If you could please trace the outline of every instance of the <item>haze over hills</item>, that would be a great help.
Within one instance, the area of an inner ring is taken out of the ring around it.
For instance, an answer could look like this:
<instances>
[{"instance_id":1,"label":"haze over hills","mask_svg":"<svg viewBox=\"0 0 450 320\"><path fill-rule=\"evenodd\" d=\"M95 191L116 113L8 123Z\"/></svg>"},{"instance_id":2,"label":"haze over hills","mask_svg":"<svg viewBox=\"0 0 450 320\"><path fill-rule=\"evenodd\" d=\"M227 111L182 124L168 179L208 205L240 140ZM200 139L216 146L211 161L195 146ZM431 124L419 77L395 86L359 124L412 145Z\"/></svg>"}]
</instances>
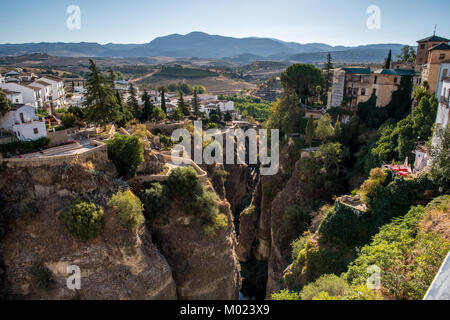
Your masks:
<instances>
[{"instance_id":1,"label":"haze over hills","mask_svg":"<svg viewBox=\"0 0 450 320\"><path fill-rule=\"evenodd\" d=\"M163 56L176 58L189 57L223 59L237 63L247 63L260 60L297 61L312 63L323 62L328 52L334 53L333 57L336 62L381 62L386 58L388 50L392 50L394 55L398 54L403 46L402 44L377 44L354 47L334 46L318 43L303 44L268 38L237 38L212 35L200 32L193 32L186 35L174 34L157 38L146 44L103 44L82 42L78 43L36 43L14 44L0 44L0 56L21 55L36 53L44 53L56 56L79 57L114 57L127 58Z\"/></svg>"}]
</instances>

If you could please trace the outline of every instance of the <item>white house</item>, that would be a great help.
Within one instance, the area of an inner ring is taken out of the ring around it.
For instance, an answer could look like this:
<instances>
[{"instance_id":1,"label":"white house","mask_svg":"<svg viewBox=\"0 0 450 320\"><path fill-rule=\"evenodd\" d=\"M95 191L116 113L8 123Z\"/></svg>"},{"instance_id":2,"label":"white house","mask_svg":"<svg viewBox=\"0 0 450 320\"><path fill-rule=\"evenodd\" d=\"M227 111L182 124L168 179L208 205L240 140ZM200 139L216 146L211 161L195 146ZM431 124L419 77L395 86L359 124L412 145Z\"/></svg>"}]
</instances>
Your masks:
<instances>
[{"instance_id":1,"label":"white house","mask_svg":"<svg viewBox=\"0 0 450 320\"><path fill-rule=\"evenodd\" d=\"M41 120L36 116L34 107L29 105L19 104L13 104L11 110L12 111L7 112L4 116L0 118L0 128L14 133L18 139L22 141L27 140L36 140L43 137L47 137L47 132L45 122L45 120Z\"/></svg>"},{"instance_id":2,"label":"white house","mask_svg":"<svg viewBox=\"0 0 450 320\"><path fill-rule=\"evenodd\" d=\"M41 93L42 100L44 108L51 112L53 96L53 92L52 85L48 82L46 82L42 80L37 80L30 84L29 86L35 87L40 89Z\"/></svg>"},{"instance_id":3,"label":"white house","mask_svg":"<svg viewBox=\"0 0 450 320\"><path fill-rule=\"evenodd\" d=\"M2 90L5 92L9 101L14 104L24 104L22 94L19 92L11 91L7 89Z\"/></svg>"},{"instance_id":4,"label":"white house","mask_svg":"<svg viewBox=\"0 0 450 320\"><path fill-rule=\"evenodd\" d=\"M46 75L41 78L38 80L51 84L52 88L52 99L55 108L64 107L65 105L65 97L64 80L61 78L56 76L50 75Z\"/></svg>"},{"instance_id":5,"label":"white house","mask_svg":"<svg viewBox=\"0 0 450 320\"><path fill-rule=\"evenodd\" d=\"M439 105L436 120L436 128L447 128L449 124L450 112L449 103L450 105L450 77L445 77L447 78L442 79L441 89L441 93L439 96ZM438 137L435 135L433 138L432 145L435 146L439 143Z\"/></svg>"},{"instance_id":6,"label":"white house","mask_svg":"<svg viewBox=\"0 0 450 320\"><path fill-rule=\"evenodd\" d=\"M200 105L200 111L203 112L209 117L211 112L220 109L220 112L224 113L229 112L233 114L235 113L234 108L234 102L232 101L225 101L227 102L214 100L212 101L207 101L207 102Z\"/></svg>"},{"instance_id":7,"label":"white house","mask_svg":"<svg viewBox=\"0 0 450 320\"><path fill-rule=\"evenodd\" d=\"M23 103L26 104L33 106L36 110L40 107L42 106L39 105L40 99L40 91L34 88L14 83L2 83L1 85L0 83L0 88L10 90L8 91L18 92L22 94L23 99Z\"/></svg>"}]
</instances>

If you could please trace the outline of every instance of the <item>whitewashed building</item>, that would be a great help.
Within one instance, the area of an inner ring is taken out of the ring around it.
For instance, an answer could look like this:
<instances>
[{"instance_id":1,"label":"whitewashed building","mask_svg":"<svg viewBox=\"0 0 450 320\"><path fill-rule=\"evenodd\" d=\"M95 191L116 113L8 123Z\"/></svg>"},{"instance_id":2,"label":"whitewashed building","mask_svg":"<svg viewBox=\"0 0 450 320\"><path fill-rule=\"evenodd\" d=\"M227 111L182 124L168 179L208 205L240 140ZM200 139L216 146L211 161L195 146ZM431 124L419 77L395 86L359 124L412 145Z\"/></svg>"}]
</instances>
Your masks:
<instances>
[{"instance_id":1,"label":"whitewashed building","mask_svg":"<svg viewBox=\"0 0 450 320\"><path fill-rule=\"evenodd\" d=\"M47 137L47 132L46 128L45 121L38 118L35 113L35 109L33 106L21 104L13 104L11 110L12 111L7 112L4 116L0 118L0 128L8 132L14 133L17 138L22 141L29 140L36 140L43 137Z\"/></svg>"},{"instance_id":2,"label":"whitewashed building","mask_svg":"<svg viewBox=\"0 0 450 320\"><path fill-rule=\"evenodd\" d=\"M4 90L6 89L10 91L17 92L21 93L23 98L23 103L26 104L33 106L36 110L41 107L39 103L40 103L41 99L40 95L40 91L34 88L14 83L2 83L1 85L0 83L0 88Z\"/></svg>"},{"instance_id":3,"label":"whitewashed building","mask_svg":"<svg viewBox=\"0 0 450 320\"><path fill-rule=\"evenodd\" d=\"M52 88L52 99L54 107L55 108L59 108L64 107L66 103L65 98L64 80L61 78L56 76L50 75L46 75L41 78L38 80L51 84Z\"/></svg>"}]
</instances>

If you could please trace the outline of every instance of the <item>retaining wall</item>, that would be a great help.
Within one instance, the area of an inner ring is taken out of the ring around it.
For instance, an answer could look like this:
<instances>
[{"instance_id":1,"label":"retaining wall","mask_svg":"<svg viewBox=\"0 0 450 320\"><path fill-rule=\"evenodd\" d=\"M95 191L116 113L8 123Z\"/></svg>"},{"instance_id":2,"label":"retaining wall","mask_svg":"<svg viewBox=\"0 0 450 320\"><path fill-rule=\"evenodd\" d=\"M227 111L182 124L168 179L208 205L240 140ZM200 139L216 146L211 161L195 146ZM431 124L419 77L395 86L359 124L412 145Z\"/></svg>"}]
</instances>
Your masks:
<instances>
[{"instance_id":1,"label":"retaining wall","mask_svg":"<svg viewBox=\"0 0 450 320\"><path fill-rule=\"evenodd\" d=\"M95 161L101 160L104 161L108 161L107 150L107 146L103 143L95 140L91 140L91 144L99 146L82 153L76 154L67 155L51 156L46 156L35 158L26 158L20 159L16 158L8 159L0 159L0 163L6 163L7 167L16 168L25 168L45 166L57 166L65 164L69 164L77 158L82 161L92 160Z\"/></svg>"}]
</instances>

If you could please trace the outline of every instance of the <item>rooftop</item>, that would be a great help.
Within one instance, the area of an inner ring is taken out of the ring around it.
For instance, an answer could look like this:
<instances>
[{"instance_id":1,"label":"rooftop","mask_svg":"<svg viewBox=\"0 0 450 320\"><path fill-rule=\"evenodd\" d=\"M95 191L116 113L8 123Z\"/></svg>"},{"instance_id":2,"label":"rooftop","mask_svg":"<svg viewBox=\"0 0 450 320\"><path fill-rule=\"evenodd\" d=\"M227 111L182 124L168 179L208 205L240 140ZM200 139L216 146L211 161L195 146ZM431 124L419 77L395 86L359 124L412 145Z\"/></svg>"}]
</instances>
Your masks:
<instances>
[{"instance_id":1,"label":"rooftop","mask_svg":"<svg viewBox=\"0 0 450 320\"><path fill-rule=\"evenodd\" d=\"M351 74L370 74L371 72L370 68L362 68L354 67L356 68L348 67L344 67L346 68L342 68L346 73Z\"/></svg>"},{"instance_id":2,"label":"rooftop","mask_svg":"<svg viewBox=\"0 0 450 320\"><path fill-rule=\"evenodd\" d=\"M377 74L388 75L407 76L413 76L417 73L416 72L415 70L395 69L379 69L373 72Z\"/></svg>"},{"instance_id":3,"label":"rooftop","mask_svg":"<svg viewBox=\"0 0 450 320\"><path fill-rule=\"evenodd\" d=\"M429 37L428 37L424 39L416 41L419 43L424 42L450 42L450 40L445 38L434 35Z\"/></svg>"},{"instance_id":4,"label":"rooftop","mask_svg":"<svg viewBox=\"0 0 450 320\"><path fill-rule=\"evenodd\" d=\"M427 49L430 51L435 50L450 50L450 45L444 43L440 43L442 44L439 44L430 48L431 49Z\"/></svg>"}]
</instances>

